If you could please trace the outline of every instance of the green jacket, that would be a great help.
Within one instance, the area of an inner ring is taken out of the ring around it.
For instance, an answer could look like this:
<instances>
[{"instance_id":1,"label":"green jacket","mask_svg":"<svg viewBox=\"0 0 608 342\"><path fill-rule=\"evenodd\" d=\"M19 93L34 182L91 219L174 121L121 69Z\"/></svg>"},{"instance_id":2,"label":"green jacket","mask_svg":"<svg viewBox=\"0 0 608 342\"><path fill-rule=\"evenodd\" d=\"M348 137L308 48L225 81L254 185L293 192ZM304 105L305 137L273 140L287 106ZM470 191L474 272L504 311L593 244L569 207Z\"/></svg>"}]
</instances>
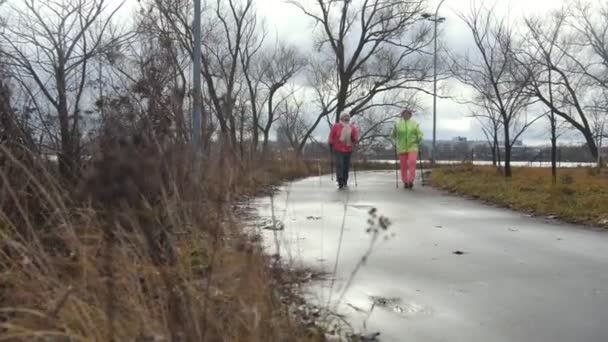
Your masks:
<instances>
[{"instance_id":1,"label":"green jacket","mask_svg":"<svg viewBox=\"0 0 608 342\"><path fill-rule=\"evenodd\" d=\"M418 151L418 147L421 142L423 138L423 134L419 127L419 124L411 119L408 120L400 119L395 125L391 136L397 145L397 150L399 154L409 153Z\"/></svg>"}]
</instances>

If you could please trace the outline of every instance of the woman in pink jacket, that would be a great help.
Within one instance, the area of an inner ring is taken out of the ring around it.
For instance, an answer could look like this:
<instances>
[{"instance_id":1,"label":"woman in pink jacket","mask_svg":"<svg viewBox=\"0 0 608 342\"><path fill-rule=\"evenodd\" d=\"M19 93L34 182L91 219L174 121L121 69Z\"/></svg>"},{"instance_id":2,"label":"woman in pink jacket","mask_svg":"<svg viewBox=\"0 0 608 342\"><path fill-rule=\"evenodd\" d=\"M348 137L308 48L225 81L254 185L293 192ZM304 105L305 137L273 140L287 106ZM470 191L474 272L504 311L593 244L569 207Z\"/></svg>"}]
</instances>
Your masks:
<instances>
[{"instance_id":1,"label":"woman in pink jacket","mask_svg":"<svg viewBox=\"0 0 608 342\"><path fill-rule=\"evenodd\" d=\"M333 152L335 160L338 185L341 190L348 185L348 181L351 158L352 151L354 146L357 142L359 137L357 128L352 124L350 122L350 115L347 113L343 113L340 117L340 121L332 127L329 137L329 142L330 148Z\"/></svg>"}]
</instances>

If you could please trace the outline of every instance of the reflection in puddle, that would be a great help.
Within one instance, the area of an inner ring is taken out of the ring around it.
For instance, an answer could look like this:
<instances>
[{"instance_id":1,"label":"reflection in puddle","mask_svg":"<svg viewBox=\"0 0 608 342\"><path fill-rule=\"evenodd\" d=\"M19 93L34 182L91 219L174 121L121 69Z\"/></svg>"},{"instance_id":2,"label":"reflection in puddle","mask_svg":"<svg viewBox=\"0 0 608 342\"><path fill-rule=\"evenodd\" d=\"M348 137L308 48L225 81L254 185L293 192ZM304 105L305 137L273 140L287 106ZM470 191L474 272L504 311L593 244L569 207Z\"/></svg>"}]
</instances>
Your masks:
<instances>
[{"instance_id":1,"label":"reflection in puddle","mask_svg":"<svg viewBox=\"0 0 608 342\"><path fill-rule=\"evenodd\" d=\"M368 211L376 207L372 206L373 205L365 205L361 204L359 205L351 205L349 206L356 209Z\"/></svg>"},{"instance_id":2,"label":"reflection in puddle","mask_svg":"<svg viewBox=\"0 0 608 342\"><path fill-rule=\"evenodd\" d=\"M377 297L373 296L370 298L375 306L385 309L402 316L409 318L413 318L428 317L432 315L432 310L428 307L414 302L404 303L401 298L397 298Z\"/></svg>"}]
</instances>

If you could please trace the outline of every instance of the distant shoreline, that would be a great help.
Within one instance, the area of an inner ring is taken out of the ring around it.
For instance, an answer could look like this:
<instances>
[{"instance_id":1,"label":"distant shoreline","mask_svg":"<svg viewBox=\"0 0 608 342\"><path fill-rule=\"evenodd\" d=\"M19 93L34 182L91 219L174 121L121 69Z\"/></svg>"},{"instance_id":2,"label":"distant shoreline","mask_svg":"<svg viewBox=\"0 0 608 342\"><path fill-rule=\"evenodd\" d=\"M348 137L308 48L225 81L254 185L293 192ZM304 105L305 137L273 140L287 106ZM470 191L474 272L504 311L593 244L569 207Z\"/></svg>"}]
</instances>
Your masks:
<instances>
[{"instance_id":1,"label":"distant shoreline","mask_svg":"<svg viewBox=\"0 0 608 342\"><path fill-rule=\"evenodd\" d=\"M516 167L540 167L547 168L551 167L551 161L547 162L545 161L541 162L517 161L511 161L511 166ZM566 168L589 167L595 167L598 163L588 162L558 162L557 165L558 168ZM441 160L436 162L437 164L444 165L456 165L464 163L460 160ZM382 163L395 164L396 160L388 159L383 160L381 159L370 159L369 162L378 163ZM476 160L472 162L474 165L478 165L482 166L487 165L493 165L492 161L482 160ZM423 163L430 163L430 160L422 160Z\"/></svg>"}]
</instances>

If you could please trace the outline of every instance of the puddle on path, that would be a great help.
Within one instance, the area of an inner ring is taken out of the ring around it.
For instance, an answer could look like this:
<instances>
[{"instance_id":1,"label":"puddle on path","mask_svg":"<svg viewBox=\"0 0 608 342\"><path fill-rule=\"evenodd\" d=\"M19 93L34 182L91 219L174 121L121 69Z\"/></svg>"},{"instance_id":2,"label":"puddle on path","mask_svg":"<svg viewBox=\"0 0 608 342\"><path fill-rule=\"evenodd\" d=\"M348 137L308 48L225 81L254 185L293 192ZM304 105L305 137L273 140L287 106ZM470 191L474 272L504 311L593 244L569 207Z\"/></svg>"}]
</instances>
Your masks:
<instances>
[{"instance_id":1,"label":"puddle on path","mask_svg":"<svg viewBox=\"0 0 608 342\"><path fill-rule=\"evenodd\" d=\"M370 298L375 307L378 307L392 312L400 316L408 318L419 318L430 317L433 313L432 309L426 306L413 302L405 302L399 298L392 298L372 296Z\"/></svg>"},{"instance_id":2,"label":"puddle on path","mask_svg":"<svg viewBox=\"0 0 608 342\"><path fill-rule=\"evenodd\" d=\"M361 210L369 211L375 208L375 207L371 205L359 204L357 205L352 205L348 206L350 207Z\"/></svg>"}]
</instances>

